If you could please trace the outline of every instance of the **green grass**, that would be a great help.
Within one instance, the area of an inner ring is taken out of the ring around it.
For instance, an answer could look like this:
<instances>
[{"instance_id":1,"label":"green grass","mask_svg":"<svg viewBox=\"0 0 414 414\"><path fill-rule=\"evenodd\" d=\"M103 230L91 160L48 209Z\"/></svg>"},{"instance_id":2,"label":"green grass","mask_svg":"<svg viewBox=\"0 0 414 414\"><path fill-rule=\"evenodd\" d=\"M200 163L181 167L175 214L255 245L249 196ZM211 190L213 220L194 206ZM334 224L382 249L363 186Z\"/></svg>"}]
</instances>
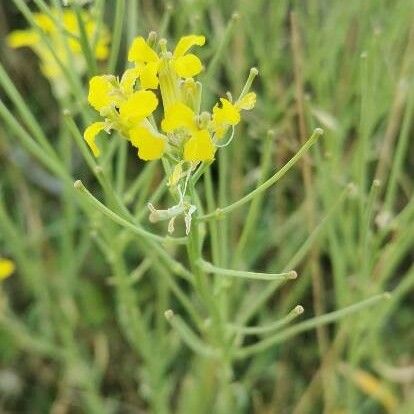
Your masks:
<instances>
[{"instance_id":1,"label":"green grass","mask_svg":"<svg viewBox=\"0 0 414 414\"><path fill-rule=\"evenodd\" d=\"M179 219L174 234L168 237L166 223L149 223L147 201L163 209L173 205L160 162L143 163L122 139L100 139L104 155L96 161L83 142L82 131L95 117L87 102L87 75L81 77L70 66L63 68L71 93L57 97L39 70L37 58L26 49L15 51L0 43L0 255L14 259L17 273L0 284L0 412L165 413L359 413L409 413L414 411L412 333L414 270L413 125L414 105L414 3L409 0L290 1L257 0L223 1L203 0L167 2L128 0L95 0L94 6L112 32L112 50L108 62L96 62L84 35L82 45L90 73L123 73L128 45L135 36L157 30L173 44L185 33L205 34L208 43L199 52L207 68L201 75L204 110L228 90L239 96L252 66L260 71L252 86L258 96L257 108L247 113L230 146L220 149L215 162L190 183L192 200L199 206L188 239ZM60 1L14 1L0 3L0 36L29 25L34 10L60 5ZM320 127L325 134L311 134Z\"/></svg>"}]
</instances>

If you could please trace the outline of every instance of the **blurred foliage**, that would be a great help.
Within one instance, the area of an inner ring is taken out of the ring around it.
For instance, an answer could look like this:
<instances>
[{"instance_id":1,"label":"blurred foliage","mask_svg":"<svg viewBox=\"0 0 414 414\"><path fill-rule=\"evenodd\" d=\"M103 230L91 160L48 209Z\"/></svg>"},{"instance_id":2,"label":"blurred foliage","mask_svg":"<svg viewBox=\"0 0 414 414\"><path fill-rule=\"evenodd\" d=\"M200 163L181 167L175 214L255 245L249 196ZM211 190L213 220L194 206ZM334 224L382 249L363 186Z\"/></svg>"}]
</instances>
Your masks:
<instances>
[{"instance_id":1,"label":"blurred foliage","mask_svg":"<svg viewBox=\"0 0 414 414\"><path fill-rule=\"evenodd\" d=\"M148 223L146 202L154 197L159 206L168 206L169 194L162 189L161 166L142 162L121 140L102 141L104 156L97 169L90 169L76 136L94 116L86 102L88 76L77 76L68 96L57 96L39 69L39 61L29 49L11 50L3 40L10 31L29 26L22 12L25 6L31 11L60 2L14 0L0 3L0 254L16 261L16 273L0 284L0 412L236 413L414 413L413 303L414 267L414 148L413 141L414 89L414 3L410 0L291 1L287 0L179 0L172 2L145 0L97 0L89 7L110 28L117 74L125 69L127 49L134 37L155 30L172 43L187 33L204 34L209 42L200 52L207 69L201 76L206 96L203 106L210 106L214 96L241 90L251 67L258 67L260 74L254 87L259 99L256 109L248 114L231 145L218 158L209 172L214 195L213 203L207 197L209 180L205 176L197 186L206 213L240 199L281 168L297 151L316 126L326 131L309 153L274 186L225 218L202 227L206 242L203 251L207 259L215 255L219 267L273 273L295 269L300 277L277 288L271 282L246 280L222 285L220 275L210 279L231 326L266 326L286 316L298 304L304 305L304 316L280 331L239 336L241 352L272 337L276 342L262 351L224 361L203 356L188 347L178 326L170 326L163 313L171 308L183 323L210 345L207 333L211 319L199 294L183 275L176 263L188 264L184 248L166 245L171 262L161 256L157 246L112 221L73 189L73 182L79 178L94 196L114 210L113 193L145 228L164 236L166 227ZM329 325L322 324L322 314L337 311L388 290L392 297ZM57 155L58 165L42 140L43 134ZM21 103L7 83L9 78L22 98ZM106 63L97 62L100 74L110 70ZM200 327L190 312L201 316ZM182 226L177 226L177 236L184 234ZM307 319L318 322L306 328Z\"/></svg>"}]
</instances>

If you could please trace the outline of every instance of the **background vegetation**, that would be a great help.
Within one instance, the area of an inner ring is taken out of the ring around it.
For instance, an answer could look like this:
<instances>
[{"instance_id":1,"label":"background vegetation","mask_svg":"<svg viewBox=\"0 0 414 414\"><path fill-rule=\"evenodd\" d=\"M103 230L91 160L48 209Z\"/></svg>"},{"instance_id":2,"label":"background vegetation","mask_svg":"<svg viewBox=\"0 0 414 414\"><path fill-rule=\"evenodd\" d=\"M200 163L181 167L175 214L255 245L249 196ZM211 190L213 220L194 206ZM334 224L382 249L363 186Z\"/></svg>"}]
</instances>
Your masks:
<instances>
[{"instance_id":1,"label":"background vegetation","mask_svg":"<svg viewBox=\"0 0 414 414\"><path fill-rule=\"evenodd\" d=\"M413 305L414 267L413 130L414 96L414 4L411 0L253 1L180 0L172 3L147 0L93 1L97 20L101 16L111 31L113 51L109 63L99 63L99 73L124 70L126 51L134 36L156 30L174 43L182 34L205 34L208 43L200 52L207 66L202 78L206 105L228 90L240 92L252 65L260 70L253 89L258 93L258 107L248 113L235 138L196 186L206 213L238 200L280 169L297 151L317 126L325 132L304 158L278 182L244 206L199 228L205 236L203 253L222 268L275 273L295 269L300 277L282 284L272 281L229 279L219 272L207 281L227 319L222 359L210 355L209 311L187 277L185 248L144 238L136 229L144 228L164 237L166 227L148 223L146 204L151 198L159 207L171 205L158 162L145 164L120 140L110 140L97 168L79 137L92 113L87 105L87 75L74 79L81 87L64 99L56 97L39 69L37 57L29 50L10 50L3 41L10 30L29 26L23 12L49 6L48 1L1 1L0 6L0 165L0 254L16 261L16 273L0 285L0 412L55 413L75 412L234 413L414 413ZM77 178L122 221L115 222L88 196L72 187ZM237 351L225 353L227 339L237 343ZM168 322L163 313L171 308L176 316ZM304 314L289 313L298 305L304 306ZM354 303L360 311L346 317ZM126 207L136 221L125 218ZM382 293L393 292L387 301Z\"/></svg>"}]
</instances>

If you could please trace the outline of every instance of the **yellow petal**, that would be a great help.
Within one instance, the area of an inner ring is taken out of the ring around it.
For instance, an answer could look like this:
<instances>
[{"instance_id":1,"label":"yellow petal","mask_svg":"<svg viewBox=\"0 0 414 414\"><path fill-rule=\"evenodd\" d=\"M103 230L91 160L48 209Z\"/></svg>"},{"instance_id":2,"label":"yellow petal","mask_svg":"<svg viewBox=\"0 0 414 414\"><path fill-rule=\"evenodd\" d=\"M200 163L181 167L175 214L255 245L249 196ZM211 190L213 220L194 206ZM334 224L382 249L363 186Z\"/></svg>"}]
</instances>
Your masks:
<instances>
[{"instance_id":1,"label":"yellow petal","mask_svg":"<svg viewBox=\"0 0 414 414\"><path fill-rule=\"evenodd\" d=\"M92 77L89 82L89 88L88 101L92 107L99 111L108 107L113 103L114 98L110 95L114 88L113 83L116 79L111 75L101 75Z\"/></svg>"},{"instance_id":2,"label":"yellow petal","mask_svg":"<svg viewBox=\"0 0 414 414\"><path fill-rule=\"evenodd\" d=\"M7 278L7 277L11 276L15 269L15 265L14 262L8 259L0 259L0 281Z\"/></svg>"},{"instance_id":3,"label":"yellow petal","mask_svg":"<svg viewBox=\"0 0 414 414\"><path fill-rule=\"evenodd\" d=\"M107 28L104 28L98 38L95 49L95 55L98 60L105 60L109 55L109 47L108 47L110 40L110 36L106 29Z\"/></svg>"},{"instance_id":4,"label":"yellow petal","mask_svg":"<svg viewBox=\"0 0 414 414\"><path fill-rule=\"evenodd\" d=\"M188 36L183 36L179 41L174 51L173 55L174 59L184 55L191 47L195 45L202 46L205 44L205 37L201 35L186 35Z\"/></svg>"},{"instance_id":5,"label":"yellow petal","mask_svg":"<svg viewBox=\"0 0 414 414\"><path fill-rule=\"evenodd\" d=\"M140 83L142 88L145 89L157 89L159 81L157 75L159 66L159 62L150 62L141 68L140 75Z\"/></svg>"},{"instance_id":6,"label":"yellow petal","mask_svg":"<svg viewBox=\"0 0 414 414\"><path fill-rule=\"evenodd\" d=\"M253 92L249 92L251 93L248 93L242 98L237 102L236 102L235 106L240 109L246 110L250 110L255 106L256 100L256 94Z\"/></svg>"},{"instance_id":7,"label":"yellow petal","mask_svg":"<svg viewBox=\"0 0 414 414\"><path fill-rule=\"evenodd\" d=\"M40 68L42 72L45 76L46 77L50 79L57 79L62 75L61 70L59 66L56 62L55 60L46 60L48 61L44 61L40 64Z\"/></svg>"},{"instance_id":8,"label":"yellow petal","mask_svg":"<svg viewBox=\"0 0 414 414\"><path fill-rule=\"evenodd\" d=\"M36 24L44 31L49 33L55 30L56 28L54 23L50 17L43 13L34 13L33 18Z\"/></svg>"},{"instance_id":9,"label":"yellow petal","mask_svg":"<svg viewBox=\"0 0 414 414\"><path fill-rule=\"evenodd\" d=\"M109 50L110 34L106 26L100 25L98 26L97 22L94 20L90 14L85 12L81 15L83 15L84 23L88 40L91 45L95 45L94 49L94 53L95 57L99 60L103 60L107 58L109 54Z\"/></svg>"},{"instance_id":10,"label":"yellow petal","mask_svg":"<svg viewBox=\"0 0 414 414\"><path fill-rule=\"evenodd\" d=\"M71 33L76 34L80 33L78 19L75 12L71 10L65 10L63 13L63 25L66 30ZM86 24L85 13L81 13L81 18L83 22L84 26Z\"/></svg>"},{"instance_id":11,"label":"yellow petal","mask_svg":"<svg viewBox=\"0 0 414 414\"><path fill-rule=\"evenodd\" d=\"M129 50L128 57L128 61L132 62L141 63L156 62L160 59L157 54L147 43L143 37L136 37L133 42Z\"/></svg>"},{"instance_id":12,"label":"yellow petal","mask_svg":"<svg viewBox=\"0 0 414 414\"><path fill-rule=\"evenodd\" d=\"M28 45L29 47L34 45L40 41L39 35L35 32L31 30L17 30L10 33L7 37L7 43L10 47L15 48L23 47Z\"/></svg>"},{"instance_id":13,"label":"yellow petal","mask_svg":"<svg viewBox=\"0 0 414 414\"><path fill-rule=\"evenodd\" d=\"M93 41L97 30L97 25L96 23L87 12L82 14L83 17L85 29L88 39Z\"/></svg>"},{"instance_id":14,"label":"yellow petal","mask_svg":"<svg viewBox=\"0 0 414 414\"><path fill-rule=\"evenodd\" d=\"M174 69L179 76L185 78L190 78L199 74L202 70L202 64L199 58L193 54L187 54L187 55L179 57L173 60Z\"/></svg>"},{"instance_id":15,"label":"yellow petal","mask_svg":"<svg viewBox=\"0 0 414 414\"><path fill-rule=\"evenodd\" d=\"M101 40L98 40L95 50L95 57L99 60L105 60L109 56L109 52L108 43L106 40L99 39Z\"/></svg>"},{"instance_id":16,"label":"yellow petal","mask_svg":"<svg viewBox=\"0 0 414 414\"><path fill-rule=\"evenodd\" d=\"M213 122L217 124L236 125L240 122L240 113L237 107L231 103L231 102L224 98L220 98L221 106L220 108L217 104L213 109Z\"/></svg>"},{"instance_id":17,"label":"yellow petal","mask_svg":"<svg viewBox=\"0 0 414 414\"><path fill-rule=\"evenodd\" d=\"M105 122L96 122L91 124L91 125L87 127L84 133L84 138L89 146L95 157L98 157L100 154L100 150L95 141L97 134L103 130L105 128L106 124Z\"/></svg>"},{"instance_id":18,"label":"yellow petal","mask_svg":"<svg viewBox=\"0 0 414 414\"><path fill-rule=\"evenodd\" d=\"M184 160L189 161L195 162L200 161L214 160L215 147L211 138L207 130L201 130L194 133L191 137L186 143L184 147Z\"/></svg>"},{"instance_id":19,"label":"yellow petal","mask_svg":"<svg viewBox=\"0 0 414 414\"><path fill-rule=\"evenodd\" d=\"M70 49L73 53L73 55L77 55L82 53L82 47L80 43L77 39L70 38L69 40L68 38L68 45Z\"/></svg>"},{"instance_id":20,"label":"yellow petal","mask_svg":"<svg viewBox=\"0 0 414 414\"><path fill-rule=\"evenodd\" d=\"M189 107L182 103L176 103L171 105L166 112L165 117L162 121L161 126L162 130L166 132L174 132L174 130L181 128L186 128L192 131L196 130L197 126L195 120L195 115L193 111Z\"/></svg>"},{"instance_id":21,"label":"yellow petal","mask_svg":"<svg viewBox=\"0 0 414 414\"><path fill-rule=\"evenodd\" d=\"M130 140L133 145L138 148L138 155L141 159L146 161L153 160L161 158L163 154L165 149L166 143L165 139L159 135L152 132L148 129L144 127L135 127L129 131Z\"/></svg>"},{"instance_id":22,"label":"yellow petal","mask_svg":"<svg viewBox=\"0 0 414 414\"><path fill-rule=\"evenodd\" d=\"M225 135L229 127L223 124L217 124L213 122L213 128L215 135L216 138L218 139L222 139Z\"/></svg>"},{"instance_id":23,"label":"yellow petal","mask_svg":"<svg viewBox=\"0 0 414 414\"><path fill-rule=\"evenodd\" d=\"M152 114L157 107L158 103L158 100L155 94L151 91L141 90L133 93L126 101L121 104L119 108L121 119L125 122L131 122L135 123L138 122Z\"/></svg>"},{"instance_id":24,"label":"yellow petal","mask_svg":"<svg viewBox=\"0 0 414 414\"><path fill-rule=\"evenodd\" d=\"M125 71L121 78L120 85L121 90L124 94L129 95L133 93L134 91L134 86L136 81L140 75L140 71L138 67L133 67L135 68L130 68Z\"/></svg>"}]
</instances>

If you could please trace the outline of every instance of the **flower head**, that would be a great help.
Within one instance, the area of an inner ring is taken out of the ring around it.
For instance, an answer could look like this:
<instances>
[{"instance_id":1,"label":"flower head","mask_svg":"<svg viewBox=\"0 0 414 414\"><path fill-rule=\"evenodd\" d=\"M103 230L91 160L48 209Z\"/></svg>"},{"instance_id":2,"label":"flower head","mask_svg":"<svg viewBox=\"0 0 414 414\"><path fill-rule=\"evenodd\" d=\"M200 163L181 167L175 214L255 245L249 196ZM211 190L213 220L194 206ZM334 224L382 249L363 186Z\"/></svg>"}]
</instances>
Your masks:
<instances>
[{"instance_id":1,"label":"flower head","mask_svg":"<svg viewBox=\"0 0 414 414\"><path fill-rule=\"evenodd\" d=\"M202 64L199 58L195 55L187 52L191 47L197 45L202 47L205 43L205 36L189 35L181 38L174 50L172 54L163 49L159 54L154 49L149 42L142 37L135 38L129 50L128 57L128 61L133 62L138 70L137 74L140 80L141 87L144 89L157 89L159 82L159 73L163 67L171 65L177 76L183 78L191 78L199 74L202 70ZM160 43L165 45L165 42Z\"/></svg>"},{"instance_id":2,"label":"flower head","mask_svg":"<svg viewBox=\"0 0 414 414\"><path fill-rule=\"evenodd\" d=\"M89 83L88 102L104 119L91 124L85 131L84 137L94 155L99 156L101 151L96 141L97 135L102 131L109 132L115 129L138 150L138 158L147 161L163 158L163 164L169 172L168 184L179 203L167 210L157 210L150 204L152 221L169 220L169 230L173 230L175 217L184 214L188 232L194 208L185 198L187 185L190 176L201 162L212 162L218 147L222 147L221 141L226 135L229 128L233 129L241 120L241 111L254 108L256 95L249 90L252 81L257 72L252 72L239 98L234 103L230 96L223 98L209 111L200 111L202 84L192 78L203 70L202 62L197 56L189 52L192 47L205 45L205 37L192 34L181 38L172 52L167 49L167 41L163 39L156 43L155 33L151 33L147 40L142 37L135 38L128 52L128 59L134 66L126 70L120 78L110 75L94 76ZM162 105L162 114L157 114ZM156 119L162 119L158 125Z\"/></svg>"},{"instance_id":3,"label":"flower head","mask_svg":"<svg viewBox=\"0 0 414 414\"><path fill-rule=\"evenodd\" d=\"M235 126L240 122L241 118L240 114L241 110L249 110L254 107L256 100L256 95L253 91L238 99L234 104L225 98L220 98L220 105L216 104L213 109L213 118L212 116L213 129L218 139L221 139L225 134L228 128L232 126Z\"/></svg>"},{"instance_id":4,"label":"flower head","mask_svg":"<svg viewBox=\"0 0 414 414\"><path fill-rule=\"evenodd\" d=\"M159 85L158 74L160 63L160 59L158 55L142 36L134 39L134 40L129 51L128 56L128 61L135 63L138 77L139 77L141 86L144 89L157 89L158 85Z\"/></svg>"},{"instance_id":5,"label":"flower head","mask_svg":"<svg viewBox=\"0 0 414 414\"><path fill-rule=\"evenodd\" d=\"M208 129L202 127L193 110L183 103L178 102L167 109L165 116L161 124L161 126L164 132L176 134L184 139L183 154L183 160L192 162L209 161L214 160L215 148L214 143Z\"/></svg>"},{"instance_id":6,"label":"flower head","mask_svg":"<svg viewBox=\"0 0 414 414\"><path fill-rule=\"evenodd\" d=\"M122 133L124 137L137 147L141 158L145 160L153 160L161 157L162 153L155 151L148 151L149 142L150 126L148 119L158 106L158 99L153 91L145 90L134 90L133 76L130 76L132 72L126 72L120 81L112 75L107 75L95 76L90 80L89 85L88 101L92 107L105 117L105 121L100 121L92 123L84 132L84 137L96 158L100 155L100 150L96 142L96 136L103 130L110 132L111 129L115 129ZM164 149L164 145L158 145L158 149ZM152 135L160 139L154 132ZM139 134L143 134L141 139L139 139ZM159 142L153 140L152 143ZM140 147L145 145L145 149Z\"/></svg>"},{"instance_id":7,"label":"flower head","mask_svg":"<svg viewBox=\"0 0 414 414\"><path fill-rule=\"evenodd\" d=\"M68 90L62 69L57 58L63 66L72 63L74 68L82 75L86 70L86 63L80 41L80 29L78 17L71 9L62 11L52 9L51 14L34 13L34 19L37 29L16 30L10 33L7 38L8 45L13 48L29 47L36 53L40 60L40 68L44 75L51 80L54 90L59 94L65 94ZM80 17L83 22L87 38L93 48L93 52L97 60L104 60L108 57L109 51L108 46L110 39L109 31L105 26L99 27L92 15L86 11L82 11Z\"/></svg>"}]
</instances>

